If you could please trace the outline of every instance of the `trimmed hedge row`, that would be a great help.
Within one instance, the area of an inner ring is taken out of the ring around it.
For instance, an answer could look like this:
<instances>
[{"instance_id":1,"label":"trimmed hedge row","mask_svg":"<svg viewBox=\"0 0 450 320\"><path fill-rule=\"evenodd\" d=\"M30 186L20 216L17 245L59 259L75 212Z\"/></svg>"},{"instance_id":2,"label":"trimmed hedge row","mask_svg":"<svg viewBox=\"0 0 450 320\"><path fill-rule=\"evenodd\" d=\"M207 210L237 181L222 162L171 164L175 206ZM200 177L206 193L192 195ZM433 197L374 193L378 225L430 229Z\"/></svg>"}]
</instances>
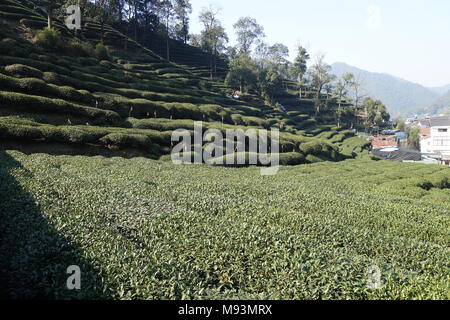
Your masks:
<instances>
[{"instance_id":1,"label":"trimmed hedge row","mask_svg":"<svg viewBox=\"0 0 450 320\"><path fill-rule=\"evenodd\" d=\"M82 106L59 99L51 99L39 96L28 95L19 93L0 91L0 107L10 107L28 111L29 112L44 113L46 112L71 114L79 116L87 117L98 122L113 124L119 124L121 121L120 116L116 113L112 111Z\"/></svg>"},{"instance_id":2,"label":"trimmed hedge row","mask_svg":"<svg viewBox=\"0 0 450 320\"><path fill-rule=\"evenodd\" d=\"M41 71L35 68L20 64L12 64L14 65L9 65L5 67L5 71L9 74L15 77L19 77L38 78L42 78L43 74Z\"/></svg>"},{"instance_id":3,"label":"trimmed hedge row","mask_svg":"<svg viewBox=\"0 0 450 320\"><path fill-rule=\"evenodd\" d=\"M34 124L29 122L19 123L14 123L14 121L5 121L0 119L0 138L34 140L44 140L48 142L56 142L80 144L95 144L109 147L113 146L121 148L137 148L158 156L160 155L162 148L159 144L153 143L153 141L160 140L167 140L167 134L165 138L161 133L148 131L144 132L128 132L123 129L80 126L62 126L42 125Z\"/></svg>"},{"instance_id":4,"label":"trimmed hedge row","mask_svg":"<svg viewBox=\"0 0 450 320\"><path fill-rule=\"evenodd\" d=\"M52 84L48 84L42 80L34 78L26 78L18 79L4 75L0 73L0 84L3 89L9 89L12 91L26 92L27 94L48 95L71 101L90 104L95 103L95 97L88 92L81 90L75 90L74 88L67 86L59 86ZM54 75L57 79L57 74L45 73L42 78L52 78ZM58 82L55 78L53 82Z\"/></svg>"}]
</instances>

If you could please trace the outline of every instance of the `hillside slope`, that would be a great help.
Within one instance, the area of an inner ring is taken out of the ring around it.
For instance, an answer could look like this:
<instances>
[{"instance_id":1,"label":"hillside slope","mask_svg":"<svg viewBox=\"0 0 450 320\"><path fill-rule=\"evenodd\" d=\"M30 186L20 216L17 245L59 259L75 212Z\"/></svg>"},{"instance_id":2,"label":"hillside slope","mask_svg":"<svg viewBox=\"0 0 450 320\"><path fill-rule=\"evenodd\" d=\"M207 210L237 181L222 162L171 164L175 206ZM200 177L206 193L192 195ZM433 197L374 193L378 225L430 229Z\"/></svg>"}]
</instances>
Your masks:
<instances>
[{"instance_id":1,"label":"hillside slope","mask_svg":"<svg viewBox=\"0 0 450 320\"><path fill-rule=\"evenodd\" d=\"M450 84L448 85L447 85L439 87L429 87L429 89L435 92L440 95L443 95L447 93L450 89Z\"/></svg>"},{"instance_id":2,"label":"hillside slope","mask_svg":"<svg viewBox=\"0 0 450 320\"><path fill-rule=\"evenodd\" d=\"M415 114L422 115L426 114L430 115L449 114L450 112L450 89L449 91L441 96L429 106L415 110Z\"/></svg>"},{"instance_id":3,"label":"hillside slope","mask_svg":"<svg viewBox=\"0 0 450 320\"><path fill-rule=\"evenodd\" d=\"M336 63L332 65L332 72L339 77L348 72L351 72L360 77L362 81L364 89L368 95L381 100L387 107L392 116L405 115L418 108L429 105L439 97L439 94L430 89L418 84L407 81L387 74L375 73L367 71L342 63Z\"/></svg>"},{"instance_id":4,"label":"hillside slope","mask_svg":"<svg viewBox=\"0 0 450 320\"><path fill-rule=\"evenodd\" d=\"M0 27L0 142L3 149L13 148L28 152L46 152L54 154L120 155L125 157L142 156L157 158L170 154L172 132L179 128L192 130L194 121L204 121L204 128L215 128L221 130L241 128L281 128L281 164L296 164L330 160L335 161L368 153L369 143L354 136L353 131L327 124L333 116L332 108L315 118L312 100L300 100L287 93L282 98L288 109L288 113L269 106L256 96L249 95L238 101L225 97L231 91L222 85L201 77L205 71L192 62L189 68L167 61L109 26L105 26L105 45L109 47L110 59L98 59L79 48L87 45L95 46L101 37L99 24L88 20L83 22L82 30L75 41L73 35L59 21L54 22L64 43L54 50L45 50L31 43L37 33L46 23L45 17L24 2L8 0L0 8L0 17L4 19ZM194 61L201 61L204 53L195 51L189 51Z\"/></svg>"}]
</instances>

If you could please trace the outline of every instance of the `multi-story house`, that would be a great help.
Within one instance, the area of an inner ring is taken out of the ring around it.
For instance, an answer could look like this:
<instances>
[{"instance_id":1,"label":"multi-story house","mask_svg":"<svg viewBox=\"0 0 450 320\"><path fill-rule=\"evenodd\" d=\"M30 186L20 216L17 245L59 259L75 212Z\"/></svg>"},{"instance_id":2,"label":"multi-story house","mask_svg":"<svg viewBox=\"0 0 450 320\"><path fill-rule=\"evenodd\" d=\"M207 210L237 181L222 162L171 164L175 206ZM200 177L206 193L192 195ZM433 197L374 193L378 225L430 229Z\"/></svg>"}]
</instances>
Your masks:
<instances>
[{"instance_id":1,"label":"multi-story house","mask_svg":"<svg viewBox=\"0 0 450 320\"><path fill-rule=\"evenodd\" d=\"M433 158L438 160L441 164L450 165L450 118L446 117L441 117L437 118L432 118L427 120L430 128L429 133L422 136L421 143L421 150L422 154L428 157ZM427 133L427 131L421 131Z\"/></svg>"}]
</instances>

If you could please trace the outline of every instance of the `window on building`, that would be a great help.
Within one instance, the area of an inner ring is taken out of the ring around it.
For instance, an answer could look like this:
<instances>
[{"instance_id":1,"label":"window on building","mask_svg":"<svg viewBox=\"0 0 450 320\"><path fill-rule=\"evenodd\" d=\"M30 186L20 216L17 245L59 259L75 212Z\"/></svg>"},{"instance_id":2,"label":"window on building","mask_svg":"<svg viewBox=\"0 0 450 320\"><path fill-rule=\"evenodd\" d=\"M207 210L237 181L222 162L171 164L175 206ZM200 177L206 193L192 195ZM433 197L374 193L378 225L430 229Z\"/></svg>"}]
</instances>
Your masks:
<instances>
[{"instance_id":1,"label":"window on building","mask_svg":"<svg viewBox=\"0 0 450 320\"><path fill-rule=\"evenodd\" d=\"M440 133L444 133L448 132L448 129L438 129L439 134Z\"/></svg>"},{"instance_id":2,"label":"window on building","mask_svg":"<svg viewBox=\"0 0 450 320\"><path fill-rule=\"evenodd\" d=\"M434 138L433 143L434 146L450 146L450 138L444 137L446 138L440 137L436 138Z\"/></svg>"}]
</instances>

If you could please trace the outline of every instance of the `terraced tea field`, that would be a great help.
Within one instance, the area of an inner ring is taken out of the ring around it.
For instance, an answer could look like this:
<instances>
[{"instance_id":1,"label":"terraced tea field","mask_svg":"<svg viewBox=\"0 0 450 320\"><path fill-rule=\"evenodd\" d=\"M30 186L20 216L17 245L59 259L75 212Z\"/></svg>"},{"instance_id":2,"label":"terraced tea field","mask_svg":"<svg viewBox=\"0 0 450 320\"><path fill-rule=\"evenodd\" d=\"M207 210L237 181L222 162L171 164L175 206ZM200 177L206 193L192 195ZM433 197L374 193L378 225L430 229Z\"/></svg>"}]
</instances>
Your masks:
<instances>
[{"instance_id":1,"label":"terraced tea field","mask_svg":"<svg viewBox=\"0 0 450 320\"><path fill-rule=\"evenodd\" d=\"M176 129L193 130L194 121L204 121L204 127L219 129L223 132L227 129L279 129L283 165L343 160L347 158L368 157L369 142L355 137L350 127L350 122L343 118L341 127L335 124L335 105L316 117L311 97L300 99L296 93L282 92L277 95L277 100L289 109L285 111L268 104L255 94L249 94L239 100L229 99L230 91L221 81L212 81L206 76L210 57L201 50L172 40L172 61L164 60L159 54L164 53L164 45L156 37L148 48L132 40L110 26L105 26L104 42L109 51L109 57L98 57L86 48L94 48L101 38L100 25L91 19L83 20L82 30L76 39L60 21L55 21L60 46L50 51L32 41L47 23L46 16L30 1L7 0L0 7L0 111L0 150L17 149L28 153L37 151L57 154L102 155L132 157L137 155L157 159L170 153L172 132ZM227 63L219 58L218 73L224 75L227 70Z\"/></svg>"},{"instance_id":2,"label":"terraced tea field","mask_svg":"<svg viewBox=\"0 0 450 320\"><path fill-rule=\"evenodd\" d=\"M448 299L449 285L450 169L444 167L376 161L350 160L337 163L321 163L281 168L277 176L262 177L257 167L239 169L198 165L180 165L141 158L133 159L73 156L27 155L14 151L0 152L0 269L4 295L23 298L180 299L265 299ZM80 265L82 275L80 292L66 290L66 268L71 265ZM380 289L369 289L367 270L376 265L381 272Z\"/></svg>"}]
</instances>

